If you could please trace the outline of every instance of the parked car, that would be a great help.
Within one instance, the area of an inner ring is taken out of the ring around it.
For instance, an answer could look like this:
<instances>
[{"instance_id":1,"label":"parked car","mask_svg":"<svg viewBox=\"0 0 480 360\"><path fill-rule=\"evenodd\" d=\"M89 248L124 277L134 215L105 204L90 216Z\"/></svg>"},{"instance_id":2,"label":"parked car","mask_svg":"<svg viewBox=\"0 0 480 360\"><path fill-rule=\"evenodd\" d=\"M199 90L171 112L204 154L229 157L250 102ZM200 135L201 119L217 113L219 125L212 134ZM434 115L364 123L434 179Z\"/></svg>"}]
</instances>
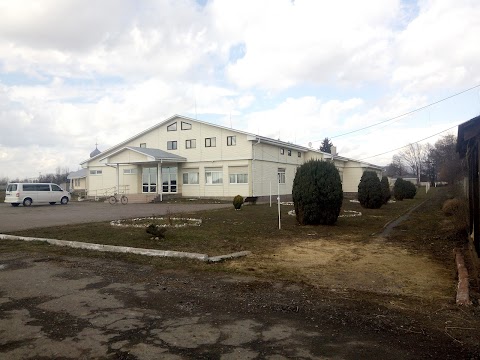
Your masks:
<instances>
[{"instance_id":1,"label":"parked car","mask_svg":"<svg viewBox=\"0 0 480 360\"><path fill-rule=\"evenodd\" d=\"M69 202L71 197L69 193L61 188L59 185L51 183L9 183L6 188L5 203L9 203L15 207L21 204L24 206L29 206L33 204L47 203L53 205L57 202L65 206Z\"/></svg>"}]
</instances>

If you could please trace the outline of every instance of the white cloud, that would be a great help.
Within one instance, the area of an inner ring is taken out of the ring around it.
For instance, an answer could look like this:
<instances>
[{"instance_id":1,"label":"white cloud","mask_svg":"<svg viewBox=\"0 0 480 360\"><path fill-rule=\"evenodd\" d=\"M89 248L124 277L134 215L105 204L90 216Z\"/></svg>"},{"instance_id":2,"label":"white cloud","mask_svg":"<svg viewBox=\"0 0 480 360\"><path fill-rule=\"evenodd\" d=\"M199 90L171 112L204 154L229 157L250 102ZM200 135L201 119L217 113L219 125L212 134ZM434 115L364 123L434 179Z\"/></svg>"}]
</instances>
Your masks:
<instances>
[{"instance_id":1,"label":"white cloud","mask_svg":"<svg viewBox=\"0 0 480 360\"><path fill-rule=\"evenodd\" d=\"M247 125L247 131L253 133L305 145L312 141L325 138L335 127L341 116L353 109L361 105L363 101L357 98L341 101L334 100L326 102L311 96L296 99L292 98L287 99L275 108L268 110L250 113L244 117Z\"/></svg>"},{"instance_id":2,"label":"white cloud","mask_svg":"<svg viewBox=\"0 0 480 360\"><path fill-rule=\"evenodd\" d=\"M480 81L480 70L478 66L478 60L480 56L480 48L476 45L480 31L480 2L465 0L431 0L420 2L420 11L418 17L409 23L405 31L398 34L396 41L396 60L397 64L392 74L392 80L411 91L429 91L441 88L449 88L461 86L468 87Z\"/></svg>"},{"instance_id":3,"label":"white cloud","mask_svg":"<svg viewBox=\"0 0 480 360\"><path fill-rule=\"evenodd\" d=\"M347 1L339 1L327 3L312 1L282 1L249 3L243 10L223 2L215 2L213 6L223 15L218 20L234 39L243 41L246 46L246 55L228 67L229 78L241 87L257 86L266 89L283 89L300 82L312 82L341 81L348 82L377 80L387 68L390 62L388 47L392 32L389 25L400 10L399 1L391 1L377 1L366 7L364 3Z\"/></svg>"},{"instance_id":4,"label":"white cloud","mask_svg":"<svg viewBox=\"0 0 480 360\"><path fill-rule=\"evenodd\" d=\"M194 116L251 132L302 144L347 132L382 121L480 83L478 35L480 31L480 3L467 0L449 0L406 2L399 0L380 0L364 2L342 0L333 2L299 0L229 1L212 0L202 7L193 0L163 1L105 0L88 7L80 0L34 2L20 0L0 2L0 128L0 176L31 176L66 165L73 169L88 156L97 140L102 151L176 113ZM408 143L416 134L420 138L478 114L478 92L466 94L439 107L381 126L332 140L342 155L357 158L374 154ZM35 154L34 158L26 158L20 154ZM371 162L384 161L375 157Z\"/></svg>"}]
</instances>

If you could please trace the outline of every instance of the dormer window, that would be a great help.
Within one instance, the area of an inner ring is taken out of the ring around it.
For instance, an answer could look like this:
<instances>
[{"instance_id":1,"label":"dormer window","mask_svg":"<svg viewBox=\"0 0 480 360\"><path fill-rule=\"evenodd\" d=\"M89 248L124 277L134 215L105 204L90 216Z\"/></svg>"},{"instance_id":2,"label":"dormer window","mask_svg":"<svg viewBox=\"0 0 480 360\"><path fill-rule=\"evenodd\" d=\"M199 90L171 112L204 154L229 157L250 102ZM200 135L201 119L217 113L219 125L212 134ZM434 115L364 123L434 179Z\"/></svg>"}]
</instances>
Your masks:
<instances>
[{"instance_id":1,"label":"dormer window","mask_svg":"<svg viewBox=\"0 0 480 360\"><path fill-rule=\"evenodd\" d=\"M167 131L177 131L177 123L175 123L177 122L173 123L167 126Z\"/></svg>"}]
</instances>

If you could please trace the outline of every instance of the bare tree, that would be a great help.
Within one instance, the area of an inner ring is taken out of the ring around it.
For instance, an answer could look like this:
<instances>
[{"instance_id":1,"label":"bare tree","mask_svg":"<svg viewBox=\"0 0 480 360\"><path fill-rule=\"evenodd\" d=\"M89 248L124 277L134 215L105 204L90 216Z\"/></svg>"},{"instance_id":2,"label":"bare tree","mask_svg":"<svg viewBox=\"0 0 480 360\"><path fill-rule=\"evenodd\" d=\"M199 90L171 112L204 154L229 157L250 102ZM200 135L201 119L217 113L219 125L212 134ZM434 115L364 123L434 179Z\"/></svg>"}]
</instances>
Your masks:
<instances>
[{"instance_id":1,"label":"bare tree","mask_svg":"<svg viewBox=\"0 0 480 360\"><path fill-rule=\"evenodd\" d=\"M420 176L422 169L422 163L424 163L428 155L428 147L424 145L417 143L409 144L405 149L398 154L402 160L412 171L412 173L416 175L418 185L420 182Z\"/></svg>"},{"instance_id":2,"label":"bare tree","mask_svg":"<svg viewBox=\"0 0 480 360\"><path fill-rule=\"evenodd\" d=\"M386 175L390 177L400 177L406 173L402 159L399 155L394 155L392 158L392 162L386 166Z\"/></svg>"},{"instance_id":3,"label":"bare tree","mask_svg":"<svg viewBox=\"0 0 480 360\"><path fill-rule=\"evenodd\" d=\"M455 135L450 134L443 137L436 142L432 151L431 160L437 170L439 180L449 182L447 183L452 184L463 177L466 172L465 165L460 159L456 149L456 145L457 139Z\"/></svg>"}]
</instances>

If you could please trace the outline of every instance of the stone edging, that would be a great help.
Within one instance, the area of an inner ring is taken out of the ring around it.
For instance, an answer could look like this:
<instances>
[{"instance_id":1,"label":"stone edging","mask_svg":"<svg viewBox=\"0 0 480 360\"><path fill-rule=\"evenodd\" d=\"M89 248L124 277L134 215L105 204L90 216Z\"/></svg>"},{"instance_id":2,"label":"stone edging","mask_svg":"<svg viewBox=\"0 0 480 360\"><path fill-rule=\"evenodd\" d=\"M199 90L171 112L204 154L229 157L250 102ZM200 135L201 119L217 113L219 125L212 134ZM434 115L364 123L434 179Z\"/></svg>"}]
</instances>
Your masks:
<instances>
[{"instance_id":1,"label":"stone edging","mask_svg":"<svg viewBox=\"0 0 480 360\"><path fill-rule=\"evenodd\" d=\"M461 250L457 248L452 252L454 252L456 267L457 267L458 281L457 289L456 302L457 305L472 305L469 295L469 284L468 273L467 269L465 265L464 258Z\"/></svg>"},{"instance_id":2,"label":"stone edging","mask_svg":"<svg viewBox=\"0 0 480 360\"><path fill-rule=\"evenodd\" d=\"M128 253L149 256L165 257L182 258L186 258L198 260L206 262L216 262L248 255L252 252L246 251L239 252L231 254L210 257L206 254L195 253L175 251L150 249L129 247L80 242L76 241L59 240L55 239L28 237L16 236L12 235L0 234L0 240L38 241L47 243L52 245L83 249L107 252Z\"/></svg>"}]
</instances>

